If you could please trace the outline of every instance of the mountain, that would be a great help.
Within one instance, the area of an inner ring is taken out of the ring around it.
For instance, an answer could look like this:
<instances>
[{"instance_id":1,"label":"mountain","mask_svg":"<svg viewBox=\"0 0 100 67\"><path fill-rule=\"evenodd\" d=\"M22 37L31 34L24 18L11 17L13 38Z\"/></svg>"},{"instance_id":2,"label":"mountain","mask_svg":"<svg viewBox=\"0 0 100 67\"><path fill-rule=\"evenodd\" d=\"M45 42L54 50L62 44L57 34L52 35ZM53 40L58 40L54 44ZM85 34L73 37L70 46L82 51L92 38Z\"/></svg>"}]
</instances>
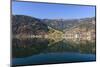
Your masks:
<instances>
[{"instance_id":1,"label":"mountain","mask_svg":"<svg viewBox=\"0 0 100 67\"><path fill-rule=\"evenodd\" d=\"M93 18L88 18L76 19L72 19L68 20L64 19L43 19L43 22L49 26L55 29L62 31L66 29L69 29L73 27L77 26L81 24L87 24L88 24L89 22L90 28L92 24L95 24L95 17L91 17ZM94 21L94 22L93 23L93 21ZM83 26L84 26L85 25L83 25Z\"/></svg>"},{"instance_id":2,"label":"mountain","mask_svg":"<svg viewBox=\"0 0 100 67\"><path fill-rule=\"evenodd\" d=\"M95 26L96 24L95 17L90 18L74 19L70 20L72 19L68 20L64 19L41 19L33 17L22 15L13 15L12 18L12 32L13 36L20 35L19 37L28 37L28 36L30 37L32 35L37 35L37 36L39 35L43 37L45 37L49 39L55 40L56 41L60 41L63 35L68 36L70 36L70 34L74 36L73 37L78 33L83 35L80 37L82 37L88 34L89 33L93 34L94 36L95 34ZM92 37L95 38L95 37L96 36ZM90 34L89 36L91 36Z\"/></svg>"},{"instance_id":3,"label":"mountain","mask_svg":"<svg viewBox=\"0 0 100 67\"><path fill-rule=\"evenodd\" d=\"M63 30L65 31L77 28L81 29L85 29L84 28L88 30L94 29L95 31L96 20L95 22L95 17L91 17L93 18L87 18L79 19L78 22L80 22L75 24L77 25L73 25L71 28L67 28Z\"/></svg>"},{"instance_id":4,"label":"mountain","mask_svg":"<svg viewBox=\"0 0 100 67\"><path fill-rule=\"evenodd\" d=\"M45 23L49 26L55 29L62 31L67 28L69 28L77 24L78 22L78 20L74 19L76 20L70 20L58 19L52 19L54 20L50 19L45 19L43 20L44 22Z\"/></svg>"},{"instance_id":5,"label":"mountain","mask_svg":"<svg viewBox=\"0 0 100 67\"><path fill-rule=\"evenodd\" d=\"M12 33L13 35L20 34L35 34L33 35L37 34L41 34L38 32L45 33L49 30L47 25L43 23L40 19L28 16L22 15L13 15L12 18Z\"/></svg>"}]
</instances>

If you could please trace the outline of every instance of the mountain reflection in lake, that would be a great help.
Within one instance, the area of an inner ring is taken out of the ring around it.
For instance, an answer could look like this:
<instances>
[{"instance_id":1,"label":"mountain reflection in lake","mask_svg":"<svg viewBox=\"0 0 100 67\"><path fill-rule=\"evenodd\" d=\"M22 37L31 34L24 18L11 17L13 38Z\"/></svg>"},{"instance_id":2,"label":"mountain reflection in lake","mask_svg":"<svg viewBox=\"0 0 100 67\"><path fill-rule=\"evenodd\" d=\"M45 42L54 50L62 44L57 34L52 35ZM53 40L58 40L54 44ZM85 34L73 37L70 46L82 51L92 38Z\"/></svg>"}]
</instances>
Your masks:
<instances>
[{"instance_id":1,"label":"mountain reflection in lake","mask_svg":"<svg viewBox=\"0 0 100 67\"><path fill-rule=\"evenodd\" d=\"M13 38L12 43L13 44L12 47L12 64L15 65L21 65L36 64L40 64L55 63L70 62L80 62L91 61L95 61L96 59L96 58L95 51L96 53L95 41L91 42L93 41L89 42L91 41L83 41L75 40L75 41L63 39L57 42L57 41L49 39L41 38L35 38L21 39Z\"/></svg>"},{"instance_id":2,"label":"mountain reflection in lake","mask_svg":"<svg viewBox=\"0 0 100 67\"><path fill-rule=\"evenodd\" d=\"M35 38L33 39L24 39L26 40L13 39L12 44L13 42L12 51L13 57L25 57L30 56L36 54L38 54L42 52L48 47L48 42L49 44L48 40L44 39L39 39Z\"/></svg>"},{"instance_id":3,"label":"mountain reflection in lake","mask_svg":"<svg viewBox=\"0 0 100 67\"><path fill-rule=\"evenodd\" d=\"M54 40L39 38L34 38L22 39L22 40L15 38L13 38L12 45L13 43L12 48L12 54L13 58L28 57L33 55L37 55L41 53L57 53L66 52L70 53L68 52L73 53L88 54L95 54L96 51L95 46L95 42L85 41L77 41L79 40L75 41L67 40L64 39L60 41L56 42Z\"/></svg>"}]
</instances>

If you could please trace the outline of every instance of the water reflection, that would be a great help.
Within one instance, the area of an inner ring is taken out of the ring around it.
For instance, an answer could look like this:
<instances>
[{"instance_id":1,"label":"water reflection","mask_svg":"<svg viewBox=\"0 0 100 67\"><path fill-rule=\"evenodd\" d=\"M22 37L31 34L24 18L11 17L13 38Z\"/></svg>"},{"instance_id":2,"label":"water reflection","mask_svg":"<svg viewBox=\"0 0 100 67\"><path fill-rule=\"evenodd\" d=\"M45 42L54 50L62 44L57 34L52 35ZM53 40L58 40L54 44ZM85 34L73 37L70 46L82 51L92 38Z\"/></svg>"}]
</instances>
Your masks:
<instances>
[{"instance_id":1,"label":"water reflection","mask_svg":"<svg viewBox=\"0 0 100 67\"><path fill-rule=\"evenodd\" d=\"M46 50L44 49L48 47L47 43L48 45L48 40L44 39L39 39L35 38L33 39L20 40L18 39L13 39L13 40L12 44L13 42L12 51L13 57L24 57L29 56L40 53L41 52L44 50Z\"/></svg>"},{"instance_id":2,"label":"water reflection","mask_svg":"<svg viewBox=\"0 0 100 67\"><path fill-rule=\"evenodd\" d=\"M95 46L95 41L91 42L93 41L82 40L84 41L80 40L76 39L77 40L72 40L64 39L57 41L51 39L39 38L33 38L21 39L13 38L12 43L13 44L12 47L12 53L13 57L28 57L29 56L38 54L43 53L50 53L54 52L52 53L65 52L71 52L80 53L91 54L95 54L96 51Z\"/></svg>"}]
</instances>

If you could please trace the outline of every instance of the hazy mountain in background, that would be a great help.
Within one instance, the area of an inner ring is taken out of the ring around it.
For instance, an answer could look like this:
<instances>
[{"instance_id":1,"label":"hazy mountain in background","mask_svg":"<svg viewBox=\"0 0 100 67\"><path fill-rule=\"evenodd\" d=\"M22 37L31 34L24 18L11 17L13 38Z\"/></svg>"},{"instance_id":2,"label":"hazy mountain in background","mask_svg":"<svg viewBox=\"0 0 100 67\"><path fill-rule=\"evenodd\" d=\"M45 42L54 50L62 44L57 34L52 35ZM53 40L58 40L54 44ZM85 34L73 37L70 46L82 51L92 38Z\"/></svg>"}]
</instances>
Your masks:
<instances>
[{"instance_id":1,"label":"hazy mountain in background","mask_svg":"<svg viewBox=\"0 0 100 67\"><path fill-rule=\"evenodd\" d=\"M92 27L95 28L93 27L95 24L95 17L91 17L93 18L89 18L77 19L71 19L73 20L69 19L71 20L58 19L51 20L49 19L44 19L43 22L49 26L58 30L64 31L62 30L73 28L71 27L81 26L79 27L83 26L90 27L88 28ZM86 25L90 24L89 25L89 26Z\"/></svg>"},{"instance_id":2,"label":"hazy mountain in background","mask_svg":"<svg viewBox=\"0 0 100 67\"><path fill-rule=\"evenodd\" d=\"M90 17L92 18L87 18L79 19L78 22L75 22L76 25L71 24L74 25L69 28L64 29L63 31L67 31L68 30L77 28L82 29L86 28L88 30L94 29L95 31L96 20L95 22L95 17Z\"/></svg>"}]
</instances>

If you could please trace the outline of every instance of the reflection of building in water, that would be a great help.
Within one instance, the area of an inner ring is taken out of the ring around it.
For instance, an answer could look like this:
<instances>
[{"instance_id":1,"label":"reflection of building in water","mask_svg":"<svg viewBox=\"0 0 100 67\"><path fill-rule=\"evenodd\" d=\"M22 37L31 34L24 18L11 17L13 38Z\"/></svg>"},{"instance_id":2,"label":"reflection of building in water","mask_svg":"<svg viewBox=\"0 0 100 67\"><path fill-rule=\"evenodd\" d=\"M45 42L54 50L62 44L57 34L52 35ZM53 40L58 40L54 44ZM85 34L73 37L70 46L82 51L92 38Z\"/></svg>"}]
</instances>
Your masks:
<instances>
[{"instance_id":1,"label":"reflection of building in water","mask_svg":"<svg viewBox=\"0 0 100 67\"><path fill-rule=\"evenodd\" d=\"M95 40L95 29L88 30L85 28L79 29L81 28L76 28L65 32L65 36L64 34L65 38L65 39L78 40L90 40L88 41L92 40Z\"/></svg>"},{"instance_id":2,"label":"reflection of building in water","mask_svg":"<svg viewBox=\"0 0 100 67\"><path fill-rule=\"evenodd\" d=\"M96 30L91 29L93 30L88 31L87 35L88 35L87 39L90 40L94 41L95 39L95 34L96 36L95 31Z\"/></svg>"}]
</instances>

